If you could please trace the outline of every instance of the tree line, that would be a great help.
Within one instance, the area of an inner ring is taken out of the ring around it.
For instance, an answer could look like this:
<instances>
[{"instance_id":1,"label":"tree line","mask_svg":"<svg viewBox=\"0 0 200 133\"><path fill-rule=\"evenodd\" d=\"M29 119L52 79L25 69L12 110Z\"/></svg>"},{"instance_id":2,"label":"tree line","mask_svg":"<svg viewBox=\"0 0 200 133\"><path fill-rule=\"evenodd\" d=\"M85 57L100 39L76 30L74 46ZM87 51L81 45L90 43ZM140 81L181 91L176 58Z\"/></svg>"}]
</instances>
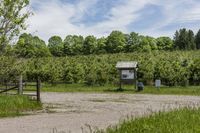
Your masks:
<instances>
[{"instance_id":1,"label":"tree line","mask_svg":"<svg viewBox=\"0 0 200 133\"><path fill-rule=\"evenodd\" d=\"M113 53L119 53L142 52L149 52L157 50L193 50L200 49L200 29L196 35L192 30L188 30L184 28L176 31L173 39L166 37L152 38L154 37L140 35L140 34L133 32L129 34L125 34L120 31L114 31L107 37L97 38L92 35L86 37L75 35L70 35L66 36L64 40L58 36L53 36L49 39L47 45L41 38L27 33L21 34L22 30L26 29L26 25L25 21L32 13L28 11L29 0L2 0L0 3L0 55L12 55L18 57L28 58L33 57L44 57L53 56L58 57L80 55L100 54ZM17 36L20 35L19 39L15 45L10 45Z\"/></svg>"},{"instance_id":2,"label":"tree line","mask_svg":"<svg viewBox=\"0 0 200 133\"><path fill-rule=\"evenodd\" d=\"M200 49L200 30L195 36L192 30L188 30L184 28L185 29L181 29L175 33L174 39L167 37L161 37L155 38L148 36L139 35L138 33L133 32L129 34L125 34L119 31L114 31L107 37L97 38L94 36L88 36L84 38L83 36L71 35L66 36L64 40L58 36L53 36L49 39L47 44L43 40L36 36L29 34L25 33L20 36L18 41L17 41L16 45L7 47L7 54L13 54L14 56L26 58L37 57L47 57L51 56L60 57L66 56L83 55L97 54L118 53L142 52L149 52L157 50L163 50L167 51L178 50L193 50Z\"/></svg>"}]
</instances>

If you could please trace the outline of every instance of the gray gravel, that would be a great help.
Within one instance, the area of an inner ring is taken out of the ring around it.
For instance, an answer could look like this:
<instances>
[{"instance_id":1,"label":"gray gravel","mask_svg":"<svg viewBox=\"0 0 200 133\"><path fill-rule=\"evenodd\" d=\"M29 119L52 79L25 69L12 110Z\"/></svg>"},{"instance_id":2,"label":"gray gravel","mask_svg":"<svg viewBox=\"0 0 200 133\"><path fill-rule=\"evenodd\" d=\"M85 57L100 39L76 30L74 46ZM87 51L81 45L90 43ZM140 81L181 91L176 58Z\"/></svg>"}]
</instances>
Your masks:
<instances>
[{"instance_id":1,"label":"gray gravel","mask_svg":"<svg viewBox=\"0 0 200 133\"><path fill-rule=\"evenodd\" d=\"M27 116L12 118L8 118L0 119L0 133L61 133L63 131L67 133L69 132L74 133L89 132L89 125L92 129L99 128L105 128L110 125L114 125L130 116L135 117L139 117L154 112L162 110L163 111L167 111L171 109L178 108L186 106L198 106L200 102L200 97L194 96L182 96L160 95L147 95L125 94L111 94L71 93L41 93L42 101L44 104L44 110L39 112L35 112L31 115Z\"/></svg>"}]
</instances>

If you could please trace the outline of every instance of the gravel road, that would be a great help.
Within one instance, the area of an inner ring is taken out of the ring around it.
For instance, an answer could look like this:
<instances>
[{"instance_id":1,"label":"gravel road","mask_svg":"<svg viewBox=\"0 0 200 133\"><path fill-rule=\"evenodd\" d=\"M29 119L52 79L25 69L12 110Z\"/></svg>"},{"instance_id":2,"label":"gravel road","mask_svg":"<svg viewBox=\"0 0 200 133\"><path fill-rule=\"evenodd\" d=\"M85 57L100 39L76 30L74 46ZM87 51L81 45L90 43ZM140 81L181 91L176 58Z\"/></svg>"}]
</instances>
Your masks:
<instances>
[{"instance_id":1,"label":"gravel road","mask_svg":"<svg viewBox=\"0 0 200 133\"><path fill-rule=\"evenodd\" d=\"M107 127L107 126L116 124L120 121L125 119L129 116L135 117L139 117L153 112L163 110L167 111L171 109L178 108L185 106L189 106L193 105L198 106L200 102L200 97L194 96L182 96L160 95L148 95L126 94L113 94L79 93L42 93L41 95L44 106L44 110L39 112L35 112L31 115L20 117L10 118L6 118L0 119L0 133L69 133L85 133L89 132L89 124L93 130L97 127L102 129Z\"/></svg>"}]
</instances>

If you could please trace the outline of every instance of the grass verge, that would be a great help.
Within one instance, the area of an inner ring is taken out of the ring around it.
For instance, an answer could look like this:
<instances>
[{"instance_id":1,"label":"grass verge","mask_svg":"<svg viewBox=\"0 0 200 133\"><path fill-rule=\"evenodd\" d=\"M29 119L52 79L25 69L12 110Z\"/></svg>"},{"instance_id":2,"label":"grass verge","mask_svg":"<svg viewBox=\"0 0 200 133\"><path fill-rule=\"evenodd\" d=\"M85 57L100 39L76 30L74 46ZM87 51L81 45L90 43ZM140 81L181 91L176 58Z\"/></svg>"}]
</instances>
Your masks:
<instances>
[{"instance_id":1,"label":"grass verge","mask_svg":"<svg viewBox=\"0 0 200 133\"><path fill-rule=\"evenodd\" d=\"M196 133L200 132L200 127L199 129L200 121L200 109L193 109L185 108L183 109L177 110L170 112L161 112L151 115L147 117L139 118L128 120L123 122L117 126L111 127L109 127L105 130L98 130L94 132L97 133Z\"/></svg>"},{"instance_id":2,"label":"grass verge","mask_svg":"<svg viewBox=\"0 0 200 133\"><path fill-rule=\"evenodd\" d=\"M0 95L0 117L11 117L23 115L25 114L22 112L29 111L38 110L42 108L42 104L35 101L31 101L28 97L24 96L10 96Z\"/></svg>"},{"instance_id":3,"label":"grass verge","mask_svg":"<svg viewBox=\"0 0 200 133\"><path fill-rule=\"evenodd\" d=\"M156 87L146 86L144 90L145 91L137 92L134 88L134 86L129 86L127 85L123 87L126 88L122 91L117 91L117 86L112 85L98 86L87 86L83 84L62 84L56 85L44 84L42 87L42 91L45 92L91 92L108 93L121 93L138 94L162 94L186 95L200 95L200 86L179 87L161 87L160 89L154 88Z\"/></svg>"}]
</instances>

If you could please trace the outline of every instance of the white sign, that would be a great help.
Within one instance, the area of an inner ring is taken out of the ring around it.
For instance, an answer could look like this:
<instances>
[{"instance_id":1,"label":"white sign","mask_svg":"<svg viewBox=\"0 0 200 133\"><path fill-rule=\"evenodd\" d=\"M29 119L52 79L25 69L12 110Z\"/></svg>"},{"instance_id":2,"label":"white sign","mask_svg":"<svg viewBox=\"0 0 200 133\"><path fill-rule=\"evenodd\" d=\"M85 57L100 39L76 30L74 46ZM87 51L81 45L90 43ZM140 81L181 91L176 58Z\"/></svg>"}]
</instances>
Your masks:
<instances>
[{"instance_id":1,"label":"white sign","mask_svg":"<svg viewBox=\"0 0 200 133\"><path fill-rule=\"evenodd\" d=\"M161 85L161 80L157 80L156 79L155 84L156 87L160 87Z\"/></svg>"},{"instance_id":2,"label":"white sign","mask_svg":"<svg viewBox=\"0 0 200 133\"><path fill-rule=\"evenodd\" d=\"M122 77L120 78L125 79L134 79L134 70L122 70Z\"/></svg>"}]
</instances>

